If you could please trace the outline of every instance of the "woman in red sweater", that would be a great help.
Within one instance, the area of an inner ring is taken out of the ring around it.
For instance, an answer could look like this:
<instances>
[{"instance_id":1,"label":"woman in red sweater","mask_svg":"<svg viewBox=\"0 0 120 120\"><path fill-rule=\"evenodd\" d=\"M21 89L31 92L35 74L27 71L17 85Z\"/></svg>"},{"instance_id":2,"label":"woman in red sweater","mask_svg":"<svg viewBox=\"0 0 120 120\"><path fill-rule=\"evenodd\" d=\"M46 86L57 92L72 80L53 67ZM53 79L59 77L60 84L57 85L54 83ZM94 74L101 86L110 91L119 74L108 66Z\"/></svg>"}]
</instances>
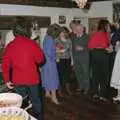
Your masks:
<instances>
[{"instance_id":1,"label":"woman in red sweater","mask_svg":"<svg viewBox=\"0 0 120 120\"><path fill-rule=\"evenodd\" d=\"M88 47L90 51L90 53L91 63L90 63L92 70L92 84L93 94L94 92L93 98L98 99L98 98L103 101L104 101L108 100L106 99L107 95L107 89L109 82L109 54L112 50L109 46L109 33L108 35L109 24L108 20L100 20L99 24L98 22L98 27L97 32L94 32L91 36L88 43Z\"/></svg>"}]
</instances>

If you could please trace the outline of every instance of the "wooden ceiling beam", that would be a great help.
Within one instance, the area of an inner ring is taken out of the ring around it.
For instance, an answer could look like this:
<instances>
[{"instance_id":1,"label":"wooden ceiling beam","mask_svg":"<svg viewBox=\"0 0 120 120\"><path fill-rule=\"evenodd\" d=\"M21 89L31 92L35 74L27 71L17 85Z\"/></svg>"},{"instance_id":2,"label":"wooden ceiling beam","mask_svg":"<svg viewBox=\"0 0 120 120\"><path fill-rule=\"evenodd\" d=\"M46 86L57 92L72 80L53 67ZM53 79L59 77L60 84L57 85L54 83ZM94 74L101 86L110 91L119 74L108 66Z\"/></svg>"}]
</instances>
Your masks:
<instances>
[{"instance_id":1,"label":"wooden ceiling beam","mask_svg":"<svg viewBox=\"0 0 120 120\"><path fill-rule=\"evenodd\" d=\"M43 6L56 7L71 8L77 8L77 7L76 3L71 0L0 0L0 4L15 4L24 5L28 5ZM90 3L94 1L107 1L105 0L88 0L88 3ZM106 0L108 1L110 0Z\"/></svg>"},{"instance_id":2,"label":"wooden ceiling beam","mask_svg":"<svg viewBox=\"0 0 120 120\"><path fill-rule=\"evenodd\" d=\"M75 3L70 0L13 0L15 1L11 0L0 0L0 4L14 4L25 5L29 5L42 6L57 7L63 7L68 8L77 7Z\"/></svg>"}]
</instances>

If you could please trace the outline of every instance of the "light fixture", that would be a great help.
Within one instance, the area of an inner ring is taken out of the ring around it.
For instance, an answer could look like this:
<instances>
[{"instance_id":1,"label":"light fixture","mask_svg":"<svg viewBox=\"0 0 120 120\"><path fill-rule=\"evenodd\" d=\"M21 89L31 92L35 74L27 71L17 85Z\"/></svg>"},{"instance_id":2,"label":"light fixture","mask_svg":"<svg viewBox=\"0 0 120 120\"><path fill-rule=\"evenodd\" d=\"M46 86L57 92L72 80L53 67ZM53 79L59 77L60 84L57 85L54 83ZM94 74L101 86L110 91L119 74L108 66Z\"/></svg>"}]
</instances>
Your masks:
<instances>
[{"instance_id":1,"label":"light fixture","mask_svg":"<svg viewBox=\"0 0 120 120\"><path fill-rule=\"evenodd\" d=\"M85 4L86 6L87 0L72 0L75 1L78 7L80 8L84 8Z\"/></svg>"}]
</instances>

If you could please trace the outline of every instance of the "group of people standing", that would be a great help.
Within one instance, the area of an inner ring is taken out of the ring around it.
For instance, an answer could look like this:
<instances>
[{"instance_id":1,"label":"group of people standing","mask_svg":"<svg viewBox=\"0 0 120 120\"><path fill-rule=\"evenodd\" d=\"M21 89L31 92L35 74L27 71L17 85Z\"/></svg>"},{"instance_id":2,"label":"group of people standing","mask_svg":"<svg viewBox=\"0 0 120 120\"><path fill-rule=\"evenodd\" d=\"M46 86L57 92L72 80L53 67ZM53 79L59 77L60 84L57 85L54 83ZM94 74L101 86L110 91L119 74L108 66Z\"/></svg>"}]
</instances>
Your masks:
<instances>
[{"instance_id":1,"label":"group of people standing","mask_svg":"<svg viewBox=\"0 0 120 120\"><path fill-rule=\"evenodd\" d=\"M64 27L60 27L60 26L56 24L52 25L48 29L47 35L45 38L43 46L43 50L46 58L46 63L48 63L43 68L44 77L43 78L43 85L45 89L47 97L51 97L53 102L56 104L59 104L56 94L56 90L60 91L65 87L69 95L71 95L70 83L71 65L74 70L77 83L77 87L76 92L82 93L86 95L91 91L93 100L99 100L105 102L109 101L108 100L109 96L108 96L110 88L113 87L118 90L118 88L112 84L114 84L114 79L116 83L116 75L115 71L116 67L113 70L113 66L117 66L118 66L118 62L114 65L114 63L116 52L119 51L119 42L120 38L118 34L120 30L116 28L113 36L113 31L112 31L110 22L107 20L103 19L98 22L97 31L93 32L90 36L86 33L85 28L79 21L74 20L70 23L70 27L72 31L73 32L69 32L68 28ZM48 30L53 30L56 37L52 36L52 34L50 38L50 31ZM50 61L55 64L51 66L52 65L47 62ZM113 98L113 100L119 100L117 95L117 98ZM49 88L54 84L54 88ZM50 75L55 74L54 78ZM51 55L53 55L53 60L51 56ZM50 82L48 85L48 81ZM45 81L46 83L45 85L44 83ZM58 32L57 30L58 27ZM118 87L118 82L117 85Z\"/></svg>"},{"instance_id":2,"label":"group of people standing","mask_svg":"<svg viewBox=\"0 0 120 120\"><path fill-rule=\"evenodd\" d=\"M111 56L115 59L113 52L115 51L110 39L112 38L110 35L110 24L108 20L100 20L98 24L98 30L90 35L86 34L85 27L78 21L74 20L70 22L71 33L68 28L64 26L60 26L57 24L53 24L48 27L43 43L43 48L42 50L35 41L31 39L31 34L30 23L25 21L24 19L19 19L14 25L12 30L14 37L12 41L6 47L4 52L2 66L2 70L3 78L5 82L7 87L24 96L28 95L30 100L32 104L33 116L39 120L43 120L43 101L42 92L41 88L43 88L45 92L45 97L50 98L54 104L60 104L57 95L57 90L60 96L64 88L68 94L68 95L72 95L71 86L71 65L75 73L77 84L76 92L82 93L86 95L92 89L92 99L98 99L103 101L107 101L107 90L110 86L114 87L114 80L116 80L116 67L119 62L119 55L116 56L115 65L112 73L112 70L114 62L110 61ZM111 80L111 73L113 78ZM110 63L113 63L111 66ZM41 71L38 69L41 68ZM116 41L118 41L118 37Z\"/></svg>"},{"instance_id":3,"label":"group of people standing","mask_svg":"<svg viewBox=\"0 0 120 120\"><path fill-rule=\"evenodd\" d=\"M87 45L88 43L88 36L85 32L84 26L79 23L81 22L73 20L70 24L70 25L72 32L70 32L68 28L64 26L60 27L59 25L55 24L51 25L48 29L47 31L47 35L45 37L43 44L43 49L46 60L46 62L42 69L42 76L43 86L45 89L45 96L51 98L52 100L55 104L59 104L56 93L58 90L58 92L60 96L62 92L65 87L66 92L70 95L72 94L70 85L71 77L71 66L74 66L75 73L78 86L77 91L79 91L84 90L82 91L86 94L88 92L89 88L89 54Z\"/></svg>"},{"instance_id":4,"label":"group of people standing","mask_svg":"<svg viewBox=\"0 0 120 120\"><path fill-rule=\"evenodd\" d=\"M119 60L120 52L119 53L120 45L120 25L119 27L115 27L113 24L112 26L108 20L100 20L98 24L98 26L97 31L92 34L89 39L88 46L90 58L90 67L92 71L91 82L91 87L93 91L93 99L98 100L100 100L104 102L108 102L109 95L111 94L109 90L112 88L116 89L118 91L116 97L113 97L113 101L116 102L116 101L120 101L120 88L119 81L120 83L119 75L120 69L119 64L120 64Z\"/></svg>"}]
</instances>

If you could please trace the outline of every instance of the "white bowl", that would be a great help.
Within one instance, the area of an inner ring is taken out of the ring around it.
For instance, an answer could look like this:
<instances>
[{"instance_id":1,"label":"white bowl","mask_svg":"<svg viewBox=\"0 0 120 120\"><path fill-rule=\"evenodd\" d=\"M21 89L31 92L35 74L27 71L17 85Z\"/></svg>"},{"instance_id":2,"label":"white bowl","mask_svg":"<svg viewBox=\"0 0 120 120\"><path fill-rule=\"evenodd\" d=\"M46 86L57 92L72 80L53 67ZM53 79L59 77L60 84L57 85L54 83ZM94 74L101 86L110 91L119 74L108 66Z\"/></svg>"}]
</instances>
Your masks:
<instances>
[{"instance_id":1,"label":"white bowl","mask_svg":"<svg viewBox=\"0 0 120 120\"><path fill-rule=\"evenodd\" d=\"M29 116L30 117L28 113L24 110L20 108L14 107L7 107L3 108L0 108L0 116L4 115L2 116L6 115L11 116L13 115L14 116L23 116L24 118L24 120L29 120Z\"/></svg>"},{"instance_id":2,"label":"white bowl","mask_svg":"<svg viewBox=\"0 0 120 120\"><path fill-rule=\"evenodd\" d=\"M0 101L5 101L3 102L8 101L9 103L9 101L13 102L12 101L16 103L12 105L11 103L10 107L19 107L19 109L22 105L22 100L23 100L21 95L14 93L1 93L0 96ZM9 107L8 105L7 107Z\"/></svg>"}]
</instances>

